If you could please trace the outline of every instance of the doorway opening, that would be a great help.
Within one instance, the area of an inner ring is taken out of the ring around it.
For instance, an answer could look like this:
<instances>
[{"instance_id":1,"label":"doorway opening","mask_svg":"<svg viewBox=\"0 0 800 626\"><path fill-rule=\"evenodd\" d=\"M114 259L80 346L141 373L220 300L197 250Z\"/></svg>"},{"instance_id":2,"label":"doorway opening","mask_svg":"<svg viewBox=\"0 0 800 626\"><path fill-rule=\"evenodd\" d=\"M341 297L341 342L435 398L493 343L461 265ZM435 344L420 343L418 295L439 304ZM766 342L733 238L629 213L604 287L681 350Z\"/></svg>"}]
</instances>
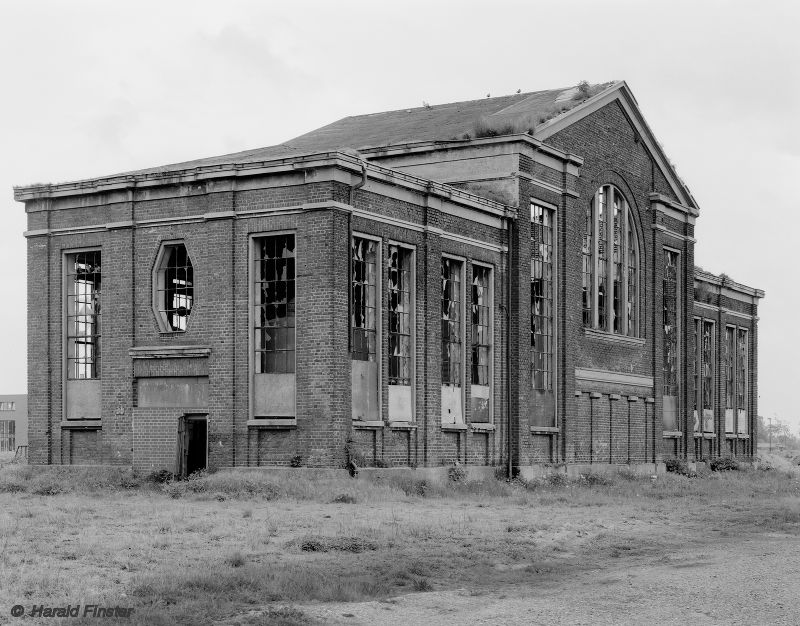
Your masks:
<instances>
[{"instance_id":1,"label":"doorway opening","mask_svg":"<svg viewBox=\"0 0 800 626\"><path fill-rule=\"evenodd\" d=\"M207 415L184 415L179 419L178 428L178 454L176 475L185 477L197 471L205 469L207 465Z\"/></svg>"}]
</instances>

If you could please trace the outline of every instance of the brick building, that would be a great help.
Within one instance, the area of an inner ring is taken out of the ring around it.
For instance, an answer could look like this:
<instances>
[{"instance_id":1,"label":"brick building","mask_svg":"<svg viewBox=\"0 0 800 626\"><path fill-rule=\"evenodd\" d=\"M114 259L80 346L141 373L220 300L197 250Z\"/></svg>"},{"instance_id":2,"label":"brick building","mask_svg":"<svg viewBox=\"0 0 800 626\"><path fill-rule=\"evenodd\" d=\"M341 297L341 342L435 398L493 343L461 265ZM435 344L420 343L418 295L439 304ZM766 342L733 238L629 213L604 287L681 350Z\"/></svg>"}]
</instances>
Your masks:
<instances>
[{"instance_id":1,"label":"brick building","mask_svg":"<svg viewBox=\"0 0 800 626\"><path fill-rule=\"evenodd\" d=\"M757 403L757 303L764 293L699 270L693 263L698 206L661 150L624 81L346 118L278 146L79 182L15 188L28 213L30 458L33 463L130 465L139 470L240 466L344 467L350 460L359 465L430 467L459 463L486 467L511 465L527 473L540 464L656 464L671 456L700 461L722 455L749 457L755 452Z\"/></svg>"},{"instance_id":2,"label":"brick building","mask_svg":"<svg viewBox=\"0 0 800 626\"><path fill-rule=\"evenodd\" d=\"M27 409L27 396L23 394L0 395L0 458L6 457L16 454L18 448L25 449L27 445L28 414Z\"/></svg>"}]
</instances>

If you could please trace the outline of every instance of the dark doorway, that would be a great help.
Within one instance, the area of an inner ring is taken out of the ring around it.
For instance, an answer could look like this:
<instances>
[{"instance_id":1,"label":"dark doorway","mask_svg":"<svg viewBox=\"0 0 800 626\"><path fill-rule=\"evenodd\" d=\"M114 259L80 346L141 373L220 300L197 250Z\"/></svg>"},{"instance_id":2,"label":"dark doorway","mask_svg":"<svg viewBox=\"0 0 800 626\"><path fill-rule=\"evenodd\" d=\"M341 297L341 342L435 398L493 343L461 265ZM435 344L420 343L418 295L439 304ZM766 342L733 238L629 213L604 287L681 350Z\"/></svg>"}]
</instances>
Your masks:
<instances>
[{"instance_id":1,"label":"dark doorway","mask_svg":"<svg viewBox=\"0 0 800 626\"><path fill-rule=\"evenodd\" d=\"M207 420L206 416L185 415L179 419L178 442L178 469L177 474L183 477L187 476L195 472L207 468Z\"/></svg>"}]
</instances>

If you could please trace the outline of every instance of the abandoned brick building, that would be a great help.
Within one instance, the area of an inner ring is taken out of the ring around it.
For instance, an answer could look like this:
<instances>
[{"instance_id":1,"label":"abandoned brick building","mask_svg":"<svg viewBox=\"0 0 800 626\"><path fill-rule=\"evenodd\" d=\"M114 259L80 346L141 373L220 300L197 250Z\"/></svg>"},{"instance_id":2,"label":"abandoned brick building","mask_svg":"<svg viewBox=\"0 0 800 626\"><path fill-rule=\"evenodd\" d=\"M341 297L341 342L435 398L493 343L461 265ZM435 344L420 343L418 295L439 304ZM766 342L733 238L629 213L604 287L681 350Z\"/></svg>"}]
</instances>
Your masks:
<instances>
[{"instance_id":1,"label":"abandoned brick building","mask_svg":"<svg viewBox=\"0 0 800 626\"><path fill-rule=\"evenodd\" d=\"M750 457L755 453L757 402L757 304L763 292L699 270L694 263L696 202L661 150L626 83L612 82L346 118L277 146L78 182L15 188L28 216L29 456L33 464L127 464L141 470L242 466L344 467L349 460L368 466L436 467L453 463L531 471L543 464L657 464L672 456L701 461L720 456Z\"/></svg>"}]
</instances>

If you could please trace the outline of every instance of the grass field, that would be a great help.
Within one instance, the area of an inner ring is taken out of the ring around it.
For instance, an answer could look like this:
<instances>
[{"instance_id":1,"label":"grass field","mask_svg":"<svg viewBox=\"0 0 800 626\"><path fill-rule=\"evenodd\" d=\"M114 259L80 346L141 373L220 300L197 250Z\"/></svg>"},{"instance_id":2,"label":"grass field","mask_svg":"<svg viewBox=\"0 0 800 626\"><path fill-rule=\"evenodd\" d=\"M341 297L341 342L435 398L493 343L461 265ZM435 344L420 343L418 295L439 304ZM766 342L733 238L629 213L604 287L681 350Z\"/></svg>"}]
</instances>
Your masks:
<instances>
[{"instance_id":1,"label":"grass field","mask_svg":"<svg viewBox=\"0 0 800 626\"><path fill-rule=\"evenodd\" d=\"M773 531L800 535L800 479L787 463L782 469L717 472L696 478L667 474L654 479L624 473L612 478L591 474L572 481L559 476L527 483L499 481L435 484L406 478L373 483L362 480L296 478L283 484L258 474L228 471L179 482L161 484L144 481L123 470L106 471L6 466L0 469L0 622L9 619L11 605L87 605L134 607L133 617L119 622L141 624L202 624L224 620L231 624L311 624L304 603L386 599L399 594L459 589L480 593L510 585L530 584L601 566L606 559L667 558L675 546L719 537ZM70 624L96 621L69 619Z\"/></svg>"}]
</instances>

